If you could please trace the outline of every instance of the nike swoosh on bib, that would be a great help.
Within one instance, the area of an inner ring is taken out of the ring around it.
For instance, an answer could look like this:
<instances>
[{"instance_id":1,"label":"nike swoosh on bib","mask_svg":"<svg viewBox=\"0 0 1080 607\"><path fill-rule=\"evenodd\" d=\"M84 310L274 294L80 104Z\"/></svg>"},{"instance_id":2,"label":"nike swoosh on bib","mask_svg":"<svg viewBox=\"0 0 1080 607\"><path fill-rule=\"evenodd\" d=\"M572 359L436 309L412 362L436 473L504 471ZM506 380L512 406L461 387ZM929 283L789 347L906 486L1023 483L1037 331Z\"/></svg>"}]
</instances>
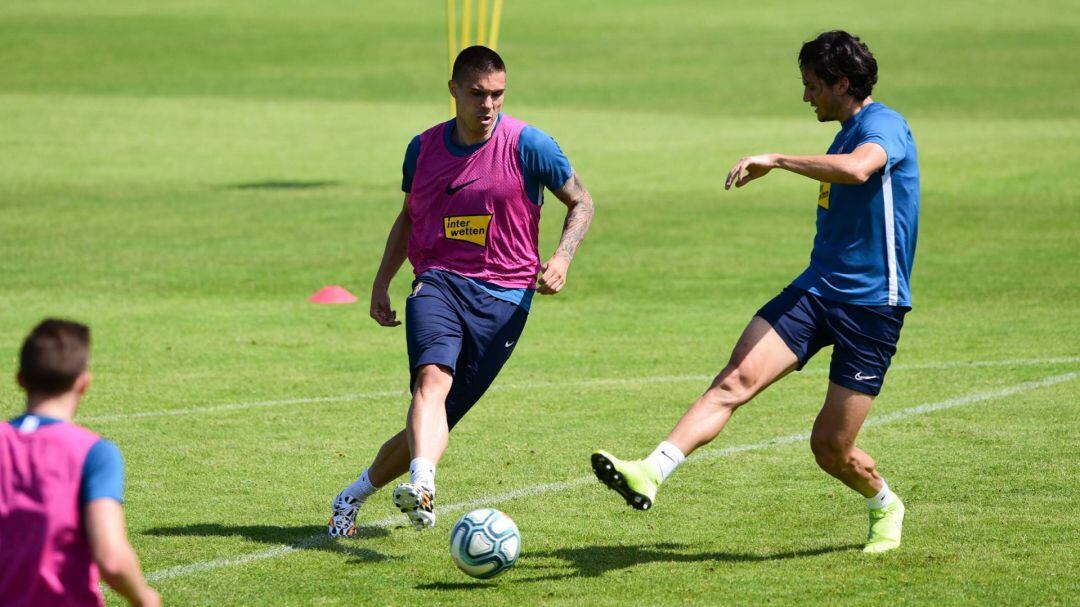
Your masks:
<instances>
[{"instance_id":1,"label":"nike swoosh on bib","mask_svg":"<svg viewBox=\"0 0 1080 607\"><path fill-rule=\"evenodd\" d=\"M448 184L445 191L448 196L451 196L467 186L479 180L479 177L455 186Z\"/></svg>"}]
</instances>

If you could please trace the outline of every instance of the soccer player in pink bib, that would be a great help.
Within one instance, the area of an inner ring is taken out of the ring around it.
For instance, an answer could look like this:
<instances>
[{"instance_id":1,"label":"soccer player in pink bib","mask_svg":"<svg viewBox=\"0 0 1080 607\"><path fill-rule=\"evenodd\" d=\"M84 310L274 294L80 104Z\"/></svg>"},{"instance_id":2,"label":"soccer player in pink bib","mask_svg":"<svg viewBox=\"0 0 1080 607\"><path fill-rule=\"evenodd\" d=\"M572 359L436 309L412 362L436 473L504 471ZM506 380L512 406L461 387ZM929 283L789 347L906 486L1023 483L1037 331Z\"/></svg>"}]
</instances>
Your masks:
<instances>
[{"instance_id":1,"label":"soccer player in pink bib","mask_svg":"<svg viewBox=\"0 0 1080 607\"><path fill-rule=\"evenodd\" d=\"M151 607L161 604L157 593L147 585L127 538L123 512L123 461L116 445L71 422L91 381L87 368L90 330L79 323L49 319L40 323L23 343L18 380L27 393L27 412L0 425L0 605L6 607L103 606L99 576L133 605Z\"/></svg>"},{"instance_id":2,"label":"soccer player in pink bib","mask_svg":"<svg viewBox=\"0 0 1080 607\"><path fill-rule=\"evenodd\" d=\"M552 295L562 291L570 262L588 229L594 212L592 199L555 141L538 129L501 112L506 86L506 68L498 54L482 45L464 49L455 60L449 88L456 105L456 118L436 125L415 137L407 147L403 169L404 205L389 234L382 261L373 284L370 314L381 326L392 327L401 324L391 306L387 287L407 257L415 273L412 292L407 298L405 316L412 399L404 429L384 443L371 465L333 500L327 533L334 538L354 536L357 510L371 494L408 471L411 479L395 488L392 500L418 530L434 526L435 468L447 446L449 432L486 391L517 345L535 292ZM569 208L555 254L542 264L538 252L538 228L545 187Z\"/></svg>"}]
</instances>

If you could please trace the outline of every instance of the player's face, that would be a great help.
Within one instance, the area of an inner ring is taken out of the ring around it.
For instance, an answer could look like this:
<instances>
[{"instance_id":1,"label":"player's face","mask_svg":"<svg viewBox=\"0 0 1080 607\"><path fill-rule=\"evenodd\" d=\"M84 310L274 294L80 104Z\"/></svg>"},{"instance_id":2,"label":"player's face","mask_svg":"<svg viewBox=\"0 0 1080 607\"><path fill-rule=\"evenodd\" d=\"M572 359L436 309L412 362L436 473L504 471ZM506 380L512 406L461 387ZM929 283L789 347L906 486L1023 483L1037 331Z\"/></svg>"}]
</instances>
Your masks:
<instances>
[{"instance_id":1,"label":"player's face","mask_svg":"<svg viewBox=\"0 0 1080 607\"><path fill-rule=\"evenodd\" d=\"M450 90L455 99L457 120L468 131L474 133L486 133L492 131L502 107L506 85L506 75L504 71L486 73L468 73L462 82L450 81Z\"/></svg>"},{"instance_id":2,"label":"player's face","mask_svg":"<svg viewBox=\"0 0 1080 607\"><path fill-rule=\"evenodd\" d=\"M813 71L808 69L802 72L802 79L804 87L803 101L808 102L814 109L819 122L838 120L843 107L843 95L842 91L846 91L848 85L845 78L830 86L817 76Z\"/></svg>"}]
</instances>

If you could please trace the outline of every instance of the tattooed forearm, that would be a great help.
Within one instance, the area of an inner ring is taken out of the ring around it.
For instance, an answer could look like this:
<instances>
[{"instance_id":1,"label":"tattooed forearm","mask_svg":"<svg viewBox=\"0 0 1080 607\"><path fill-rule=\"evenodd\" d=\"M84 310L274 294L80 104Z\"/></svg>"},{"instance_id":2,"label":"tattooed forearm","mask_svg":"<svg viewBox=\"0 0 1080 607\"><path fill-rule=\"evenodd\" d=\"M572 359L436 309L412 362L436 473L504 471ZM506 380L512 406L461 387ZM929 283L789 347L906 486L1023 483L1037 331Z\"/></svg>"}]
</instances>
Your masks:
<instances>
[{"instance_id":1,"label":"tattooed forearm","mask_svg":"<svg viewBox=\"0 0 1080 607\"><path fill-rule=\"evenodd\" d=\"M555 253L570 261L574 255L589 228L594 212L594 205L591 196L575 172L559 190L553 192L569 209L564 223L562 236Z\"/></svg>"}]
</instances>

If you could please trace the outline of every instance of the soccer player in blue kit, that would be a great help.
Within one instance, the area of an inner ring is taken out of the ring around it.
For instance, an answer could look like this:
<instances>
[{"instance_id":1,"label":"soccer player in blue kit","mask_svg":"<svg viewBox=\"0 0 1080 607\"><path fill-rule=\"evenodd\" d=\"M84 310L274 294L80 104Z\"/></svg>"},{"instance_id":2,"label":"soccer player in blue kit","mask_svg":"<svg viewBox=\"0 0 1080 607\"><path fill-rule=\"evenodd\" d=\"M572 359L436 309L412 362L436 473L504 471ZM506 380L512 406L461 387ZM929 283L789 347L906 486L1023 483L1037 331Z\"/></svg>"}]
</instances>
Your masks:
<instances>
[{"instance_id":1,"label":"soccer player in blue kit","mask_svg":"<svg viewBox=\"0 0 1080 607\"><path fill-rule=\"evenodd\" d=\"M873 459L855 445L857 435L881 386L895 350L905 315L911 304L909 282L916 244L919 203L919 175L916 146L907 123L899 113L869 97L877 78L877 62L861 39L843 31L829 31L802 46L798 59L804 85L803 100L811 104L820 122L839 121L842 127L825 155L807 156L768 154L744 157L728 173L724 189L743 186L779 167L819 182L817 229L809 267L754 315L734 348L728 363L706 391L688 410L657 449L644 460L622 461L602 450L592 454L592 464L597 477L638 509L650 508L660 485L689 453L716 438L735 410L774 382L800 368L823 346L834 345L826 399L811 431L811 448L819 467L868 499L870 526L864 552L882 552L899 547L905 507L878 472Z\"/></svg>"}]
</instances>

